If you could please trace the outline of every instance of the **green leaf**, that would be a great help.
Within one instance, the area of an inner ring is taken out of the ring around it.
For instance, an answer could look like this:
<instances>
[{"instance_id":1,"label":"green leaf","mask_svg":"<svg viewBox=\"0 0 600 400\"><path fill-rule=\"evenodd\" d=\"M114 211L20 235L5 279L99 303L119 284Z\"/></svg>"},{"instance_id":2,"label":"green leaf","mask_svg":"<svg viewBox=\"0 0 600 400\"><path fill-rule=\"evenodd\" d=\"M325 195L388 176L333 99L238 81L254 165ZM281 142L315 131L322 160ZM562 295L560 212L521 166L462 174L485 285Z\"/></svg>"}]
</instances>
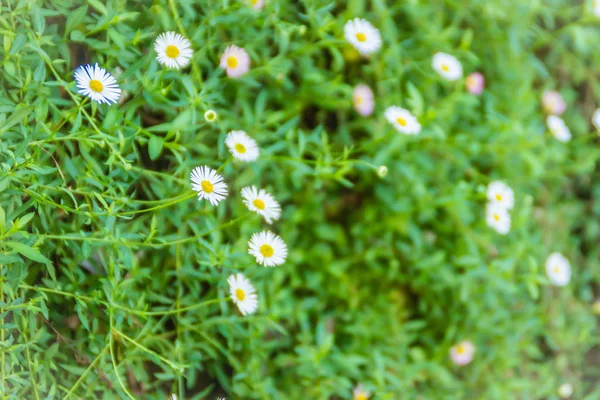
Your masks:
<instances>
[{"instance_id":1,"label":"green leaf","mask_svg":"<svg viewBox=\"0 0 600 400\"><path fill-rule=\"evenodd\" d=\"M88 9L87 5L83 5L74 11L70 13L67 19L65 27L65 35L67 35L76 27L82 23Z\"/></svg>"},{"instance_id":2,"label":"green leaf","mask_svg":"<svg viewBox=\"0 0 600 400\"><path fill-rule=\"evenodd\" d=\"M51 262L36 249L22 243L18 242L9 241L4 243L20 254L34 261L42 263L50 264Z\"/></svg>"},{"instance_id":3,"label":"green leaf","mask_svg":"<svg viewBox=\"0 0 600 400\"><path fill-rule=\"evenodd\" d=\"M12 44L11 48L9 52L10 55L13 55L17 53L22 50L27 41L27 38L25 34L21 33L19 33L16 37Z\"/></svg>"},{"instance_id":4,"label":"green leaf","mask_svg":"<svg viewBox=\"0 0 600 400\"><path fill-rule=\"evenodd\" d=\"M164 142L164 138L157 136L152 136L149 141L148 145L148 149L149 155L152 160L156 160L160 154L162 150Z\"/></svg>"},{"instance_id":5,"label":"green leaf","mask_svg":"<svg viewBox=\"0 0 600 400\"><path fill-rule=\"evenodd\" d=\"M34 108L34 106L28 106L21 108L12 114L0 128L0 134L5 132L14 125L22 121L25 117L29 115Z\"/></svg>"}]
</instances>

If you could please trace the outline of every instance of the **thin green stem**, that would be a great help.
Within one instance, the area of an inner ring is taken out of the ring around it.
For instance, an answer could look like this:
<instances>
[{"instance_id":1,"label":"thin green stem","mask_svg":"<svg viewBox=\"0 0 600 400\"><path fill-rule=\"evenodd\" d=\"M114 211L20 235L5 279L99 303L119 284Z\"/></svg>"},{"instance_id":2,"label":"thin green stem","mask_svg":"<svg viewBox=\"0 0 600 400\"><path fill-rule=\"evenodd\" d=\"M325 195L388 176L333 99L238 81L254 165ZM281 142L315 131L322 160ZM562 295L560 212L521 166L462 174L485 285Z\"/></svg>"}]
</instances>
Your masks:
<instances>
[{"instance_id":1,"label":"thin green stem","mask_svg":"<svg viewBox=\"0 0 600 400\"><path fill-rule=\"evenodd\" d=\"M167 359L150 349L138 343L135 339L131 338L113 327L112 331L120 336L127 341L133 344L137 347L150 354L157 358L169 366L176 371L179 372L183 371L184 367L176 364Z\"/></svg>"},{"instance_id":2,"label":"thin green stem","mask_svg":"<svg viewBox=\"0 0 600 400\"><path fill-rule=\"evenodd\" d=\"M68 399L74 392L75 390L84 379L89 372L101 358L102 356L110 346L110 341L99 353L88 367L78 379L75 383L67 393L63 399L64 400Z\"/></svg>"}]
</instances>

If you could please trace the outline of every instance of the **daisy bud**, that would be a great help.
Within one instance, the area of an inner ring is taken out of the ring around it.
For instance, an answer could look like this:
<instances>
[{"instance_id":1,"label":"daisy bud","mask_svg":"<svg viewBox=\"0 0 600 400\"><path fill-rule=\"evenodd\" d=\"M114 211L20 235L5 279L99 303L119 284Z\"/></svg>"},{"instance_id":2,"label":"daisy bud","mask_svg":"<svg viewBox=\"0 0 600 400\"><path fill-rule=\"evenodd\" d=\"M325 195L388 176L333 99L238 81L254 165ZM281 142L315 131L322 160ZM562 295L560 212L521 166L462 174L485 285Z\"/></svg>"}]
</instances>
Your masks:
<instances>
[{"instance_id":1,"label":"daisy bud","mask_svg":"<svg viewBox=\"0 0 600 400\"><path fill-rule=\"evenodd\" d=\"M204 115L205 120L210 123L211 123L215 122L217 118L217 114L215 111L211 110L207 110Z\"/></svg>"},{"instance_id":2,"label":"daisy bud","mask_svg":"<svg viewBox=\"0 0 600 400\"><path fill-rule=\"evenodd\" d=\"M544 91L542 97L542 106L545 112L551 115L561 115L566 109L566 104L561 94L556 91Z\"/></svg>"},{"instance_id":3,"label":"daisy bud","mask_svg":"<svg viewBox=\"0 0 600 400\"><path fill-rule=\"evenodd\" d=\"M567 383L564 383L559 387L557 391L559 396L564 399L568 398L572 396L574 390L571 384Z\"/></svg>"},{"instance_id":4,"label":"daisy bud","mask_svg":"<svg viewBox=\"0 0 600 400\"><path fill-rule=\"evenodd\" d=\"M377 175L381 178L383 178L387 175L388 171L388 167L384 165L382 165L377 168Z\"/></svg>"},{"instance_id":5,"label":"daisy bud","mask_svg":"<svg viewBox=\"0 0 600 400\"><path fill-rule=\"evenodd\" d=\"M475 95L479 95L483 92L485 84L485 80L483 75L479 72L474 72L467 77L465 82L468 92Z\"/></svg>"}]
</instances>

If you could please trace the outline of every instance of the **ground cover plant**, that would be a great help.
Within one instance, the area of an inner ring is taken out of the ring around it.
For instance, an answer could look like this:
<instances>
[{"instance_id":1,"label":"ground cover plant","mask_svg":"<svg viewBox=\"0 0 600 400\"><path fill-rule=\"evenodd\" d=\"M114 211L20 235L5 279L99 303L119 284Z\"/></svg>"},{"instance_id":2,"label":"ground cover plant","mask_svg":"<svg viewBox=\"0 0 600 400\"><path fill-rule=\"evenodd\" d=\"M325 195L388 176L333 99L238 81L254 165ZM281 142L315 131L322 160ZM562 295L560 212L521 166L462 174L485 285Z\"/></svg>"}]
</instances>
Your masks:
<instances>
[{"instance_id":1,"label":"ground cover plant","mask_svg":"<svg viewBox=\"0 0 600 400\"><path fill-rule=\"evenodd\" d=\"M555 0L384 1L86 0L1 0L0 5L0 169L0 391L3 399L464 399L600 399L600 350L598 346L600 203L598 128L600 119L600 7L598 2Z\"/></svg>"}]
</instances>

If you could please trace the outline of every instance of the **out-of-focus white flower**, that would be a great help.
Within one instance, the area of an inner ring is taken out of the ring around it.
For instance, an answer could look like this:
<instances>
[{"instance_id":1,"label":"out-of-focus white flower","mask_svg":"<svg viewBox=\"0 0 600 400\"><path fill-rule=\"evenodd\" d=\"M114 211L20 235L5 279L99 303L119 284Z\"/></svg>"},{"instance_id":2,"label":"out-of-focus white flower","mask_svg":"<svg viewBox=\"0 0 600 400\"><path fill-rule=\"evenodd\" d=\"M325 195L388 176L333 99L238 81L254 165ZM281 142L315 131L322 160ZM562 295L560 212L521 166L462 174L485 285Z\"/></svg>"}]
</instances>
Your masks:
<instances>
[{"instance_id":1,"label":"out-of-focus white flower","mask_svg":"<svg viewBox=\"0 0 600 400\"><path fill-rule=\"evenodd\" d=\"M545 264L546 271L549 278L552 283L557 286L564 286L568 284L570 280L571 276L571 268L569 262L561 253L555 252L550 255L547 260Z\"/></svg>"},{"instance_id":2,"label":"out-of-focus white flower","mask_svg":"<svg viewBox=\"0 0 600 400\"><path fill-rule=\"evenodd\" d=\"M397 106L391 106L386 109L385 114L386 119L395 127L398 131L407 135L415 135L419 134L421 130L421 126L417 119L407 110Z\"/></svg>"},{"instance_id":3,"label":"out-of-focus white flower","mask_svg":"<svg viewBox=\"0 0 600 400\"><path fill-rule=\"evenodd\" d=\"M449 54L441 52L437 52L433 57L432 66L436 72L445 79L450 81L454 81L460 79L463 74L462 66L460 62L453 56Z\"/></svg>"},{"instance_id":4,"label":"out-of-focus white flower","mask_svg":"<svg viewBox=\"0 0 600 400\"><path fill-rule=\"evenodd\" d=\"M511 224L511 220L510 215L507 209L497 204L493 203L488 203L486 210L486 224L495 230L502 235L506 235L510 230Z\"/></svg>"},{"instance_id":5,"label":"out-of-focus white flower","mask_svg":"<svg viewBox=\"0 0 600 400\"><path fill-rule=\"evenodd\" d=\"M226 70L227 75L232 78L236 78L241 76L248 72L250 65L250 58L247 52L242 48L238 47L234 45L230 45L230 46L226 48L221 58L220 63L220 67Z\"/></svg>"},{"instance_id":6,"label":"out-of-focus white flower","mask_svg":"<svg viewBox=\"0 0 600 400\"><path fill-rule=\"evenodd\" d=\"M371 392L365 390L362 384L359 384L354 388L353 393L353 400L368 400L371 396Z\"/></svg>"},{"instance_id":7,"label":"out-of-focus white flower","mask_svg":"<svg viewBox=\"0 0 600 400\"><path fill-rule=\"evenodd\" d=\"M464 341L460 342L450 348L450 357L452 361L455 365L461 366L469 364L473 360L475 352L475 346L469 339Z\"/></svg>"},{"instance_id":8,"label":"out-of-focus white flower","mask_svg":"<svg viewBox=\"0 0 600 400\"><path fill-rule=\"evenodd\" d=\"M547 116L547 124L550 131L554 137L558 140L562 142L566 142L570 141L571 137L571 133L569 129L562 118L553 115Z\"/></svg>"},{"instance_id":9,"label":"out-of-focus white flower","mask_svg":"<svg viewBox=\"0 0 600 400\"><path fill-rule=\"evenodd\" d=\"M600 108L599 108L594 111L592 119L592 123L599 132L600 135Z\"/></svg>"},{"instance_id":10,"label":"out-of-focus white flower","mask_svg":"<svg viewBox=\"0 0 600 400\"><path fill-rule=\"evenodd\" d=\"M563 383L558 389L558 394L561 398L566 399L572 396L574 391L574 390L572 385L568 383Z\"/></svg>"},{"instance_id":11,"label":"out-of-focus white flower","mask_svg":"<svg viewBox=\"0 0 600 400\"><path fill-rule=\"evenodd\" d=\"M482 94L485 86L485 80L483 75L479 72L474 72L469 75L466 79L465 84L467 89L471 94L478 95Z\"/></svg>"},{"instance_id":12,"label":"out-of-focus white flower","mask_svg":"<svg viewBox=\"0 0 600 400\"><path fill-rule=\"evenodd\" d=\"M247 162L254 161L259 157L259 149L255 140L253 139L244 131L238 130L240 131L232 131L228 133L225 142L231 153L236 159Z\"/></svg>"},{"instance_id":13,"label":"out-of-focus white flower","mask_svg":"<svg viewBox=\"0 0 600 400\"><path fill-rule=\"evenodd\" d=\"M566 109L566 104L562 96L559 92L552 90L545 90L542 95L542 106L545 112L551 115L555 115L560 116Z\"/></svg>"},{"instance_id":14,"label":"out-of-focus white flower","mask_svg":"<svg viewBox=\"0 0 600 400\"><path fill-rule=\"evenodd\" d=\"M487 190L487 197L490 202L495 204L508 210L512 209L514 205L514 192L509 186L504 183L500 181L493 181L488 185Z\"/></svg>"},{"instance_id":15,"label":"out-of-focus white flower","mask_svg":"<svg viewBox=\"0 0 600 400\"><path fill-rule=\"evenodd\" d=\"M258 306L257 294L255 289L248 279L243 274L240 273L229 276L227 281L230 288L230 294L232 299L242 314L243 315L253 314L257 310Z\"/></svg>"},{"instance_id":16,"label":"out-of-focus white flower","mask_svg":"<svg viewBox=\"0 0 600 400\"><path fill-rule=\"evenodd\" d=\"M362 55L368 55L373 53L380 49L382 43L380 34L378 30L366 20L360 18L356 18L347 22L344 27L344 32L346 40Z\"/></svg>"},{"instance_id":17,"label":"out-of-focus white flower","mask_svg":"<svg viewBox=\"0 0 600 400\"><path fill-rule=\"evenodd\" d=\"M372 114L374 109L374 98L372 90L367 85L363 84L359 84L354 88L353 95L353 102L355 110L362 116L368 116Z\"/></svg>"}]
</instances>

